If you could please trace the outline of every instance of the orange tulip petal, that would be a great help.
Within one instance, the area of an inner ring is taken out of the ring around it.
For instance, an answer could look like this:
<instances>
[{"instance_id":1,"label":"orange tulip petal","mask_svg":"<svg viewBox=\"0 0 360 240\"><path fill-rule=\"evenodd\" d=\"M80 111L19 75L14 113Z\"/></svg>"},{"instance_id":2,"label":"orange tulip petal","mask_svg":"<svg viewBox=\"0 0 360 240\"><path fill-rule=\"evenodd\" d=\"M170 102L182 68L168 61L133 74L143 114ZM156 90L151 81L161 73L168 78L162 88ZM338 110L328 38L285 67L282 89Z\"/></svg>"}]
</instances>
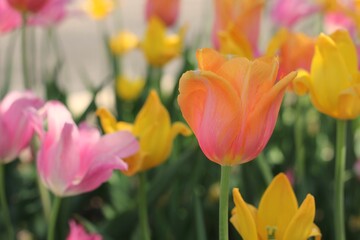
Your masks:
<instances>
[{"instance_id":1,"label":"orange tulip petal","mask_svg":"<svg viewBox=\"0 0 360 240\"><path fill-rule=\"evenodd\" d=\"M199 69L202 70L210 71L214 72L226 62L226 58L223 55L216 51L212 49L208 48L203 48L205 49L201 49L197 50L196 55L197 60Z\"/></svg>"}]
</instances>

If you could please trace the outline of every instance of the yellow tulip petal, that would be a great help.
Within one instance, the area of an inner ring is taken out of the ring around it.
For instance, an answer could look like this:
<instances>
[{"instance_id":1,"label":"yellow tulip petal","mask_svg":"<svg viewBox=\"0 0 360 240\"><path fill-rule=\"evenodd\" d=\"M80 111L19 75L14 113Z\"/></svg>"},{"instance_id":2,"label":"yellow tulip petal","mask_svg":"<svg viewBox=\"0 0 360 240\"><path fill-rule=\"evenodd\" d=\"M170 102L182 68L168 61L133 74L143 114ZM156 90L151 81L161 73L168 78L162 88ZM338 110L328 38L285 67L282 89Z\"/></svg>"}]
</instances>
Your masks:
<instances>
[{"instance_id":1,"label":"yellow tulip petal","mask_svg":"<svg viewBox=\"0 0 360 240\"><path fill-rule=\"evenodd\" d=\"M100 122L103 129L105 133L112 133L117 131L120 129L117 129L116 124L117 124L116 119L109 111L104 108L99 108L96 112L97 116L100 118Z\"/></svg>"},{"instance_id":2,"label":"yellow tulip petal","mask_svg":"<svg viewBox=\"0 0 360 240\"><path fill-rule=\"evenodd\" d=\"M171 137L172 139L176 137L179 133L180 134L184 136L189 136L193 133L192 132L184 123L180 122L174 122L171 128Z\"/></svg>"},{"instance_id":3,"label":"yellow tulip petal","mask_svg":"<svg viewBox=\"0 0 360 240\"><path fill-rule=\"evenodd\" d=\"M343 119L353 119L357 118L360 114L360 94L356 89L356 88L360 89L360 84L357 85L357 86L343 90L340 94L339 96L338 107L338 118Z\"/></svg>"},{"instance_id":4,"label":"yellow tulip petal","mask_svg":"<svg viewBox=\"0 0 360 240\"><path fill-rule=\"evenodd\" d=\"M235 205L235 206L232 212L232 217L231 215L230 221L234 226L244 240L258 240L255 222L252 211L251 212L248 206L244 201L239 191L239 189L235 188L233 190L233 197Z\"/></svg>"},{"instance_id":5,"label":"yellow tulip petal","mask_svg":"<svg viewBox=\"0 0 360 240\"><path fill-rule=\"evenodd\" d=\"M309 85L311 80L310 79L310 75L306 70L300 69L299 69L296 77L293 81L293 89L296 94L300 96L302 96L308 93L310 87Z\"/></svg>"},{"instance_id":6,"label":"yellow tulip petal","mask_svg":"<svg viewBox=\"0 0 360 240\"><path fill-rule=\"evenodd\" d=\"M88 15L96 20L99 20L104 18L115 9L115 4L114 0L86 0L86 1L83 6L83 7L85 11Z\"/></svg>"},{"instance_id":7,"label":"yellow tulip petal","mask_svg":"<svg viewBox=\"0 0 360 240\"><path fill-rule=\"evenodd\" d=\"M129 123L125 122L120 122L122 121L116 123L116 127L117 131L126 131L133 132L133 125Z\"/></svg>"},{"instance_id":8,"label":"yellow tulip petal","mask_svg":"<svg viewBox=\"0 0 360 240\"><path fill-rule=\"evenodd\" d=\"M266 190L261 199L258 210L257 219L258 232L262 239L268 239L268 234L275 233L275 239L283 239L284 233L289 223L296 213L298 208L297 200L293 191L290 183L285 174L279 173L273 180Z\"/></svg>"},{"instance_id":9,"label":"yellow tulip petal","mask_svg":"<svg viewBox=\"0 0 360 240\"><path fill-rule=\"evenodd\" d=\"M288 37L288 30L284 28L283 28L279 30L270 41L266 51L266 56L275 56Z\"/></svg>"},{"instance_id":10,"label":"yellow tulip petal","mask_svg":"<svg viewBox=\"0 0 360 240\"><path fill-rule=\"evenodd\" d=\"M315 215L315 201L313 196L309 194L308 194L298 210L295 215L291 220L284 234L284 240L305 240L309 238L311 234L313 226L313 223Z\"/></svg>"},{"instance_id":11,"label":"yellow tulip petal","mask_svg":"<svg viewBox=\"0 0 360 240\"><path fill-rule=\"evenodd\" d=\"M350 35L347 30L339 30L330 35L330 36L334 41L341 55L344 60L349 72L354 76L357 75L358 70L358 66L357 51L353 42Z\"/></svg>"},{"instance_id":12,"label":"yellow tulip petal","mask_svg":"<svg viewBox=\"0 0 360 240\"><path fill-rule=\"evenodd\" d=\"M122 99L128 101L133 101L137 99L140 95L145 85L145 80L141 78L139 78L132 80L124 76L121 76L117 79L116 84L116 88L118 96Z\"/></svg>"},{"instance_id":13,"label":"yellow tulip petal","mask_svg":"<svg viewBox=\"0 0 360 240\"><path fill-rule=\"evenodd\" d=\"M118 34L110 39L110 47L111 51L115 54L123 54L127 52L132 50L138 46L139 42L138 37L134 34L128 31L123 31Z\"/></svg>"},{"instance_id":14,"label":"yellow tulip petal","mask_svg":"<svg viewBox=\"0 0 360 240\"><path fill-rule=\"evenodd\" d=\"M314 224L313 223L309 237L314 237L315 239L316 240L321 240L322 236L322 235L319 228Z\"/></svg>"}]
</instances>

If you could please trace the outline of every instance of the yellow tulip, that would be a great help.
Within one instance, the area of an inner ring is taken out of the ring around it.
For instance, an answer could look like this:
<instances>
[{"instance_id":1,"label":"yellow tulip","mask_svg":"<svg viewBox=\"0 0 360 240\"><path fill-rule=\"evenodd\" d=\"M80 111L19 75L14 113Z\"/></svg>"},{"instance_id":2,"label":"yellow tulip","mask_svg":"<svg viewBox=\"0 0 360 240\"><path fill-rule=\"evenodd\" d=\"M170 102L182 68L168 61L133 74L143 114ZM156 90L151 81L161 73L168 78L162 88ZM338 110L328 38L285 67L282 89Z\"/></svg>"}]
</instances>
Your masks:
<instances>
[{"instance_id":1,"label":"yellow tulip","mask_svg":"<svg viewBox=\"0 0 360 240\"><path fill-rule=\"evenodd\" d=\"M145 85L145 80L141 78L136 78L138 79L131 80L124 76L121 76L117 79L116 84L116 90L119 97L124 100L131 101L135 100L138 98L142 91Z\"/></svg>"},{"instance_id":2,"label":"yellow tulip","mask_svg":"<svg viewBox=\"0 0 360 240\"><path fill-rule=\"evenodd\" d=\"M139 42L138 37L134 34L130 32L126 31L122 31L110 39L110 48L113 53L119 55L123 54L132 50L138 46Z\"/></svg>"},{"instance_id":3,"label":"yellow tulip","mask_svg":"<svg viewBox=\"0 0 360 240\"><path fill-rule=\"evenodd\" d=\"M233 189L233 195L235 206L232 212L231 222L244 240L267 240L271 239L282 240L306 240L311 237L315 237L316 240L322 239L320 231L314 223L315 209L315 202L313 196L308 194L299 208L298 203L290 183L285 174L280 173L276 176L266 190L261 199L258 209L244 201L237 187Z\"/></svg>"},{"instance_id":4,"label":"yellow tulip","mask_svg":"<svg viewBox=\"0 0 360 240\"><path fill-rule=\"evenodd\" d=\"M113 0L86 0L86 1L83 6L86 13L91 17L96 20L100 20L104 18L114 10L115 6L115 1Z\"/></svg>"},{"instance_id":5,"label":"yellow tulip","mask_svg":"<svg viewBox=\"0 0 360 240\"><path fill-rule=\"evenodd\" d=\"M147 29L143 41L139 44L149 64L154 65L152 66L160 67L164 65L174 58L180 55L182 51L184 38L185 28L181 28L178 34L170 35L166 35L166 26L158 17L153 17L149 20Z\"/></svg>"},{"instance_id":6,"label":"yellow tulip","mask_svg":"<svg viewBox=\"0 0 360 240\"><path fill-rule=\"evenodd\" d=\"M322 34L318 37L315 48L315 53L312 60L310 74L306 75L303 74L301 78L294 81L295 89L301 89L303 93L307 91L309 92L313 105L321 112L338 119L354 119L360 115L360 81L358 69L358 62L356 49L347 31L339 30L329 36Z\"/></svg>"},{"instance_id":7,"label":"yellow tulip","mask_svg":"<svg viewBox=\"0 0 360 240\"><path fill-rule=\"evenodd\" d=\"M191 131L186 125L180 122L171 123L169 114L166 109L162 104L156 92L152 90L149 95L144 105L136 117L134 123L132 124L124 122L116 122L116 119L105 109L100 109L96 112L100 118L101 124L106 134L123 130L131 131L138 139L140 144L140 149L138 153L131 157L124 159L124 160L128 165L128 170L123 173L127 175L132 175L149 169L159 165L165 161L170 155L174 138L179 134L187 136L191 135Z\"/></svg>"}]
</instances>

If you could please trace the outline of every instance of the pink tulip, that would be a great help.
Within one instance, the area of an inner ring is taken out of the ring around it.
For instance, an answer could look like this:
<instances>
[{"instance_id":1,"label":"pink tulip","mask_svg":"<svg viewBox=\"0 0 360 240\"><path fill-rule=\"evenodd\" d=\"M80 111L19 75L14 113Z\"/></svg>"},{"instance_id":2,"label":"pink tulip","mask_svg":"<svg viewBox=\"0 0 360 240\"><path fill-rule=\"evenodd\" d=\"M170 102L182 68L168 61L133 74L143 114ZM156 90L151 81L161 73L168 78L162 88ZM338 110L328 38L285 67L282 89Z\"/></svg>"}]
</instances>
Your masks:
<instances>
[{"instance_id":1,"label":"pink tulip","mask_svg":"<svg viewBox=\"0 0 360 240\"><path fill-rule=\"evenodd\" d=\"M43 108L47 126L47 131L38 130L41 142L37 161L38 171L44 185L56 195L62 197L75 195L94 190L110 178L113 170L127 170L127 164L121 159L130 156L137 152L139 145L135 138L130 132L122 131L101 137L98 129L89 126L85 124L81 124L79 129L75 124L69 111L60 102L54 101L50 101Z\"/></svg>"},{"instance_id":2,"label":"pink tulip","mask_svg":"<svg viewBox=\"0 0 360 240\"><path fill-rule=\"evenodd\" d=\"M300 20L308 16L321 10L321 5L316 5L312 3L307 0L276 0L272 9L271 14L272 18L277 24L285 27L290 28L296 24Z\"/></svg>"},{"instance_id":3,"label":"pink tulip","mask_svg":"<svg viewBox=\"0 0 360 240\"><path fill-rule=\"evenodd\" d=\"M145 15L147 20L148 20L153 17L157 17L163 21L167 26L173 26L177 19L179 14L180 0L147 0L146 4Z\"/></svg>"},{"instance_id":4,"label":"pink tulip","mask_svg":"<svg viewBox=\"0 0 360 240\"><path fill-rule=\"evenodd\" d=\"M47 4L48 0L6 0L9 4L9 5L15 9L20 12L28 12L35 13L39 11Z\"/></svg>"},{"instance_id":5,"label":"pink tulip","mask_svg":"<svg viewBox=\"0 0 360 240\"><path fill-rule=\"evenodd\" d=\"M66 240L102 240L102 236L101 236L97 234L89 234L87 233L82 225L78 224L73 220L72 219L69 223L70 227L70 232Z\"/></svg>"},{"instance_id":6,"label":"pink tulip","mask_svg":"<svg viewBox=\"0 0 360 240\"><path fill-rule=\"evenodd\" d=\"M357 37L356 26L356 24L352 18L346 15L342 12L330 12L326 14L325 13L324 22L324 29L325 33L330 34L340 29L344 29L348 30L353 39Z\"/></svg>"},{"instance_id":7,"label":"pink tulip","mask_svg":"<svg viewBox=\"0 0 360 240\"><path fill-rule=\"evenodd\" d=\"M29 146L30 141L33 135L35 126L35 120L37 116L36 110L43 105L43 101L30 92L10 92L0 103L0 163L7 163L15 159L23 149Z\"/></svg>"},{"instance_id":8,"label":"pink tulip","mask_svg":"<svg viewBox=\"0 0 360 240\"><path fill-rule=\"evenodd\" d=\"M32 25L37 25L46 26L58 23L62 20L67 16L66 6L70 0L47 0L45 4L34 13L28 15L28 19L27 24ZM11 31L20 27L22 23L21 11L11 6L7 0L0 0L0 33L5 32Z\"/></svg>"}]
</instances>

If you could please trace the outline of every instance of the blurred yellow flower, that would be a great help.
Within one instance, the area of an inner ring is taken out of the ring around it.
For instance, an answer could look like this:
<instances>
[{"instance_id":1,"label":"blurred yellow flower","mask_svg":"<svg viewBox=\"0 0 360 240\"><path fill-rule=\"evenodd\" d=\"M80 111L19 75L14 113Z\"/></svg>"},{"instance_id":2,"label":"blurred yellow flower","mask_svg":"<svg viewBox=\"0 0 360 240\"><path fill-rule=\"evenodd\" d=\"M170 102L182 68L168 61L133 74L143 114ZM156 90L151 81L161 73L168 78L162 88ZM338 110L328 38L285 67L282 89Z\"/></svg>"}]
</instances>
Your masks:
<instances>
[{"instance_id":1,"label":"blurred yellow flower","mask_svg":"<svg viewBox=\"0 0 360 240\"><path fill-rule=\"evenodd\" d=\"M244 240L268 240L272 239L281 240L286 240L290 239L303 240L313 237L317 240L321 239L321 235L320 231L314 223L315 211L315 204L314 197L308 194L299 208L298 203L290 183L285 174L279 173L273 180L264 193L260 201L258 209L249 204L245 203L237 187L233 189L233 195L235 206L232 212L231 222Z\"/></svg>"},{"instance_id":2,"label":"blurred yellow flower","mask_svg":"<svg viewBox=\"0 0 360 240\"><path fill-rule=\"evenodd\" d=\"M171 123L169 114L166 109L162 104L155 90L151 90L149 95L144 105L138 114L135 119L134 124L123 122L116 122L116 119L105 108L98 109L97 114L100 118L100 121L105 133L110 133L122 130L127 130L132 132L138 139L140 143L140 149L138 153L131 157L124 159L124 160L128 165L128 170L123 173L127 175L132 175L149 169L161 164L167 159L171 152L174 138L179 134L186 136L193 134L186 125L180 122Z\"/></svg>"},{"instance_id":3,"label":"blurred yellow flower","mask_svg":"<svg viewBox=\"0 0 360 240\"><path fill-rule=\"evenodd\" d=\"M356 49L348 32L344 30L339 30L329 36L322 34L318 37L315 48L315 52L311 66L310 74L302 74L301 78L297 79L293 82L295 90L300 88L302 93L309 92L313 105L321 112L338 119L354 119L360 115L360 77L358 69L358 62Z\"/></svg>"},{"instance_id":4,"label":"blurred yellow flower","mask_svg":"<svg viewBox=\"0 0 360 240\"><path fill-rule=\"evenodd\" d=\"M131 101L136 100L140 95L145 85L145 80L142 78L130 79L125 76L121 76L117 78L116 85L116 90L117 94L120 98L124 100Z\"/></svg>"},{"instance_id":5,"label":"blurred yellow flower","mask_svg":"<svg viewBox=\"0 0 360 240\"><path fill-rule=\"evenodd\" d=\"M86 0L83 7L85 11L88 15L96 20L100 20L104 18L114 10L115 6L115 1L113 0Z\"/></svg>"},{"instance_id":6,"label":"blurred yellow flower","mask_svg":"<svg viewBox=\"0 0 360 240\"><path fill-rule=\"evenodd\" d=\"M152 66L160 67L167 63L174 58L180 55L182 51L185 31L185 28L181 28L177 34L171 35L166 35L166 26L160 19L156 17L152 17L149 21L146 33L144 38L140 44L140 46L149 64L154 65Z\"/></svg>"},{"instance_id":7,"label":"blurred yellow flower","mask_svg":"<svg viewBox=\"0 0 360 240\"><path fill-rule=\"evenodd\" d=\"M139 42L139 41L138 37L134 34L128 31L121 31L110 39L110 47L111 51L115 54L120 55L132 50L138 46Z\"/></svg>"}]
</instances>

